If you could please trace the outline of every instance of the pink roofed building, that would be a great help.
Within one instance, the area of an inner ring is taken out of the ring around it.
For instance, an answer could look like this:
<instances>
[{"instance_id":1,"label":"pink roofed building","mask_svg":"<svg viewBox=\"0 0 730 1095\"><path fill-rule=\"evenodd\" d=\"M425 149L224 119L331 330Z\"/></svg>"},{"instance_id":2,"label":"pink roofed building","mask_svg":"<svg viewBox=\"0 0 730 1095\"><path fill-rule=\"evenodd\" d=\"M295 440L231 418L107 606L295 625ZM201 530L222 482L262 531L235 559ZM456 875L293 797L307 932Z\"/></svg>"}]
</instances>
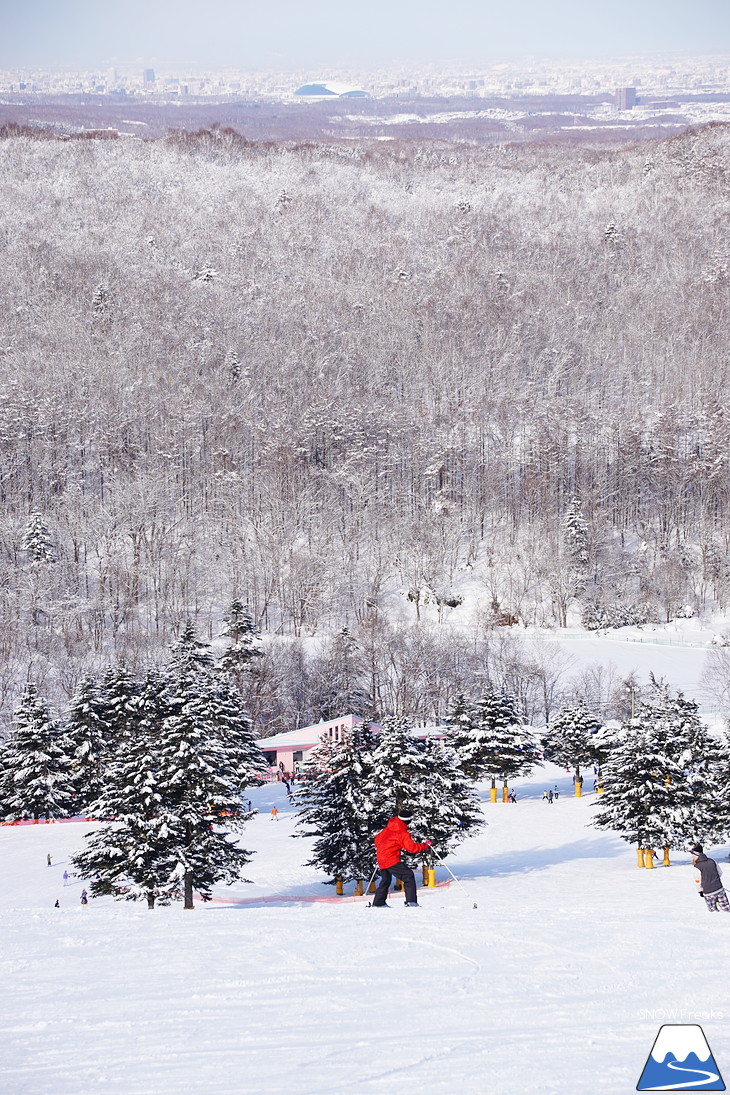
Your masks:
<instances>
[{"instance_id":1,"label":"pink roofed building","mask_svg":"<svg viewBox=\"0 0 730 1095\"><path fill-rule=\"evenodd\" d=\"M288 773L299 771L306 763L309 754L324 738L334 743L338 743L351 731L365 721L361 717L350 714L258 740L257 744L264 753L271 768ZM435 726L422 726L411 731L414 737L419 738L433 737L437 740L443 739L443 727ZM375 734L380 733L382 728L378 724L370 723L371 727Z\"/></svg>"},{"instance_id":2,"label":"pink roofed building","mask_svg":"<svg viewBox=\"0 0 730 1095\"><path fill-rule=\"evenodd\" d=\"M349 714L341 717L272 736L256 741L259 747L265 754L270 765L290 773L298 770L303 765L312 749L320 743L323 737L337 743L351 730L364 722L363 718ZM379 725L371 724L372 728L376 733L380 731Z\"/></svg>"}]
</instances>

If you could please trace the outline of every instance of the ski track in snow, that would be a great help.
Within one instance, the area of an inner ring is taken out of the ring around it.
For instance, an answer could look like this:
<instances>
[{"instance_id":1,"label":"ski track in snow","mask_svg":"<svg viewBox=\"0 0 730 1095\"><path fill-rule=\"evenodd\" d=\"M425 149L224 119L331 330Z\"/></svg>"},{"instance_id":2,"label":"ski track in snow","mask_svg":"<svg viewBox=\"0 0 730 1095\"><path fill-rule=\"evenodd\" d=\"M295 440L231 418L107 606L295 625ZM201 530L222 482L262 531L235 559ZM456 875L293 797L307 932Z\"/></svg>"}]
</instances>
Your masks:
<instances>
[{"instance_id":1,"label":"ski track in snow","mask_svg":"<svg viewBox=\"0 0 730 1095\"><path fill-rule=\"evenodd\" d=\"M638 870L633 848L589 826L593 795L575 801L570 776L552 767L518 783L518 804L484 804L489 827L463 844L447 862L465 888L419 889L420 909L406 910L395 895L387 912L375 913L362 901L312 903L310 898L334 893L315 870L303 866L312 842L293 838L295 816L279 785L251 792L260 813L247 827L242 843L257 852L245 872L253 884L215 890L220 903L148 910L140 905L100 898L80 907L81 879L61 883L71 852L82 845L89 823L0 829L0 976L5 989L0 1006L0 1095L173 1095L188 1087L198 1095L244 1092L269 1095L341 1095L354 1089L369 1095L391 1092L403 1083L427 1095L625 1095L635 1088L663 1018L647 1015L647 1009L686 1009L682 1022L702 1022L720 1069L730 1067L728 960L730 953L730 916L707 913L693 886L688 855L677 852L673 869ZM541 802L542 789L558 782L563 796L553 806ZM282 811L279 823L267 816L274 801ZM718 1019L695 1018L711 1008ZM282 904L264 903L278 893ZM236 906L236 899L262 902Z\"/></svg>"}]
</instances>

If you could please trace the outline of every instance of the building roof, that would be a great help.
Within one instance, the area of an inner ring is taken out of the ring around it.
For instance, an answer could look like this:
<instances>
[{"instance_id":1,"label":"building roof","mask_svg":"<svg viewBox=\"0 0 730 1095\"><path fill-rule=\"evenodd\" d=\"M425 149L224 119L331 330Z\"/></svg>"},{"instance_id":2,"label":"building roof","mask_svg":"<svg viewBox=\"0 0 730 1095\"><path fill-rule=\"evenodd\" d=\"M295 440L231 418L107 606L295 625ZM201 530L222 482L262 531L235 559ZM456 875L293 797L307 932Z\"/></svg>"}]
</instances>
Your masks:
<instances>
[{"instance_id":1,"label":"building roof","mask_svg":"<svg viewBox=\"0 0 730 1095\"><path fill-rule=\"evenodd\" d=\"M297 97L326 98L370 98L369 93L359 88L334 82L326 81L327 82L305 84L295 90L293 94Z\"/></svg>"},{"instance_id":2,"label":"building roof","mask_svg":"<svg viewBox=\"0 0 730 1095\"><path fill-rule=\"evenodd\" d=\"M362 718L350 714L345 716L286 732L283 732L268 738L258 740L257 745L263 750L285 749L289 747L313 746L319 743L323 735L327 735L330 728L334 731L336 727L349 729L364 722Z\"/></svg>"},{"instance_id":3,"label":"building roof","mask_svg":"<svg viewBox=\"0 0 730 1095\"><path fill-rule=\"evenodd\" d=\"M290 748L299 749L303 747L312 747L318 744L323 736L333 737L335 728L351 730L354 726L362 724L364 720L360 717L349 714L345 716L282 733L263 739L257 739L257 745L264 751L283 750ZM419 738L443 736L444 730L443 726L429 725L428 726L414 727L411 731L412 736ZM382 728L376 724L370 724L377 733Z\"/></svg>"}]
</instances>

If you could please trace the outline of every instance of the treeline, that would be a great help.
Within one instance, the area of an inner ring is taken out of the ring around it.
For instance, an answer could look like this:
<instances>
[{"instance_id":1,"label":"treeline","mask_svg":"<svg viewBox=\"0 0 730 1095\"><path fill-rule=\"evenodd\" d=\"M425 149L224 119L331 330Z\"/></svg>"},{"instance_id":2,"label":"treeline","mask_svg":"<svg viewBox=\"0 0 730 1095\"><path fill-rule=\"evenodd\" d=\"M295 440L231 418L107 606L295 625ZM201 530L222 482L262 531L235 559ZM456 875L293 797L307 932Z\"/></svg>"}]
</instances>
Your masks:
<instances>
[{"instance_id":1,"label":"treeline","mask_svg":"<svg viewBox=\"0 0 730 1095\"><path fill-rule=\"evenodd\" d=\"M389 627L417 637L419 616L438 631L467 594L477 634L512 621L560 626L575 609L595 628L726 608L730 596L728 362L730 280L724 230L729 172L728 127L710 126L670 140L610 148L544 144L479 148L438 144L254 144L218 129L151 142L50 141L10 135L0 142L0 288L4 303L0 323L0 686L6 715L28 675L68 698L84 672L119 656L134 670L154 661L189 617L214 638L225 606L237 597L265 635L296 642L345 627L360 641ZM47 531L51 554L37 559L25 544L34 513Z\"/></svg>"},{"instance_id":2,"label":"treeline","mask_svg":"<svg viewBox=\"0 0 730 1095\"><path fill-rule=\"evenodd\" d=\"M122 666L109 668L101 680L85 679L76 692L64 719L56 719L33 683L27 683L16 712L12 731L0 745L0 817L10 821L67 818L86 814L103 823L89 835L89 845L72 859L94 895L109 894L129 900L145 898L150 908L181 896L191 909L195 890L207 900L216 881L235 881L251 855L230 841L252 815L243 799L244 791L265 781L267 769L226 664L215 665L208 648L188 625L169 653L168 663L137 680Z\"/></svg>"}]
</instances>

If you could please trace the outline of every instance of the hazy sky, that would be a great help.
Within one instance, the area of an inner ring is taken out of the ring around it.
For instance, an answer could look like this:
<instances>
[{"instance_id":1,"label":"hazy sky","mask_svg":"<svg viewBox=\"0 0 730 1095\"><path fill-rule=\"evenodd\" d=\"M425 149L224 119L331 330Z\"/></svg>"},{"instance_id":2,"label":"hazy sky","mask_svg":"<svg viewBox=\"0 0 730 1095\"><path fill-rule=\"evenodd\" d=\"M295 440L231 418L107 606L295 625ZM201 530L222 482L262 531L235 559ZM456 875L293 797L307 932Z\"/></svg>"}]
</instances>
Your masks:
<instances>
[{"instance_id":1,"label":"hazy sky","mask_svg":"<svg viewBox=\"0 0 730 1095\"><path fill-rule=\"evenodd\" d=\"M332 67L451 60L478 64L529 56L575 59L670 51L697 53L730 53L730 0L604 0L517 0L343 0L57 0L0 0L0 66L104 67L114 63L182 64L215 67L227 65L252 69Z\"/></svg>"}]
</instances>

